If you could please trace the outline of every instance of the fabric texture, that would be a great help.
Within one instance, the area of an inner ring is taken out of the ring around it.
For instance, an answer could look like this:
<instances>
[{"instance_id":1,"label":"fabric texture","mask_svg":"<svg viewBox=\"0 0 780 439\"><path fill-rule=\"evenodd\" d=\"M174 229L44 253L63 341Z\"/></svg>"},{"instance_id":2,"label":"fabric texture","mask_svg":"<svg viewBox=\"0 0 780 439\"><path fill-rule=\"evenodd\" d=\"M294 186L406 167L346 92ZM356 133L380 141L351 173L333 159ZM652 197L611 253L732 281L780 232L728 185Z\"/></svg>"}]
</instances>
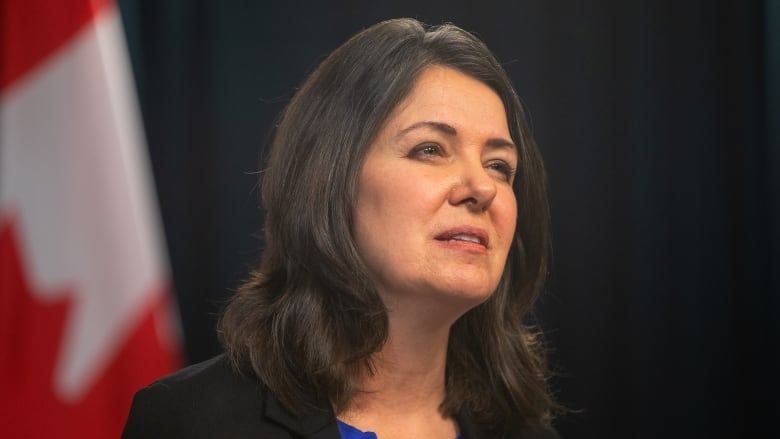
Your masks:
<instances>
[{"instance_id":1,"label":"fabric texture","mask_svg":"<svg viewBox=\"0 0 780 439\"><path fill-rule=\"evenodd\" d=\"M295 416L286 411L279 402L256 378L237 373L231 366L226 356L222 354L204 362L188 367L155 382L136 393L121 439L233 438L294 439L302 438L315 439L330 439L353 438L340 432L337 420L327 401L322 402L319 408L308 411L301 416ZM485 428L474 422L465 414L456 418L461 431L460 439L498 439ZM554 439L559 437L555 431L549 428L513 432L505 439Z\"/></svg>"},{"instance_id":2,"label":"fabric texture","mask_svg":"<svg viewBox=\"0 0 780 439\"><path fill-rule=\"evenodd\" d=\"M368 431L366 432L362 431L355 427L342 421L337 420L337 425L342 439L377 439L377 435L373 432Z\"/></svg>"}]
</instances>

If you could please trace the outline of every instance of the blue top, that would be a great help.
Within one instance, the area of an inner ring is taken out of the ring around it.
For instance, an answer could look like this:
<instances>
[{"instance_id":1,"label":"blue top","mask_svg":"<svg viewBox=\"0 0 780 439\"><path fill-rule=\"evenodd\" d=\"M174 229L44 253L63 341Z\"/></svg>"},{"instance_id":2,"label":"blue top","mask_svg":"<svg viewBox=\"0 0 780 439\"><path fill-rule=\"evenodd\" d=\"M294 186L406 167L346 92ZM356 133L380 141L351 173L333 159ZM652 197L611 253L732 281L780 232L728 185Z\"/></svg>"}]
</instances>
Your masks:
<instances>
[{"instance_id":1,"label":"blue top","mask_svg":"<svg viewBox=\"0 0 780 439\"><path fill-rule=\"evenodd\" d=\"M339 420L337 422L338 428L342 439L377 439L377 435L373 432L364 432L354 427Z\"/></svg>"},{"instance_id":2,"label":"blue top","mask_svg":"<svg viewBox=\"0 0 780 439\"><path fill-rule=\"evenodd\" d=\"M342 439L377 439L376 433L372 432L364 432L352 426L337 419L337 425ZM454 439L460 439L460 436L459 436Z\"/></svg>"}]
</instances>

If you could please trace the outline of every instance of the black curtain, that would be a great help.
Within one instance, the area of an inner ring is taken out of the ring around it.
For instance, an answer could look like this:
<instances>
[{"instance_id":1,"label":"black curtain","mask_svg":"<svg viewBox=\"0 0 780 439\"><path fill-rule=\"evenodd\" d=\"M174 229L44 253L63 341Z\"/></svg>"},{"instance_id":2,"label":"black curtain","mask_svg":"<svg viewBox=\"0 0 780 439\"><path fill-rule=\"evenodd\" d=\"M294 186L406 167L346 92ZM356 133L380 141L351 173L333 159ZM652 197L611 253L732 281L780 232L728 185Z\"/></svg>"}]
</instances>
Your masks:
<instances>
[{"instance_id":1,"label":"black curtain","mask_svg":"<svg viewBox=\"0 0 780 439\"><path fill-rule=\"evenodd\" d=\"M532 117L532 125L548 166L554 227L554 258L547 290L536 312L551 349L551 362L558 374L553 383L562 402L576 411L556 423L564 437L742 437L750 432L772 432L778 414L780 309L780 1L517 1L510 5L460 1L399 1L387 6L361 2L148 2L119 0L133 61L163 218L189 362L200 361L219 352L214 330L215 314L258 259L262 246L262 217L255 188L264 148L276 117L297 86L325 55L355 32L382 19L409 15L430 23L453 22L480 35L504 63Z\"/></svg>"}]
</instances>

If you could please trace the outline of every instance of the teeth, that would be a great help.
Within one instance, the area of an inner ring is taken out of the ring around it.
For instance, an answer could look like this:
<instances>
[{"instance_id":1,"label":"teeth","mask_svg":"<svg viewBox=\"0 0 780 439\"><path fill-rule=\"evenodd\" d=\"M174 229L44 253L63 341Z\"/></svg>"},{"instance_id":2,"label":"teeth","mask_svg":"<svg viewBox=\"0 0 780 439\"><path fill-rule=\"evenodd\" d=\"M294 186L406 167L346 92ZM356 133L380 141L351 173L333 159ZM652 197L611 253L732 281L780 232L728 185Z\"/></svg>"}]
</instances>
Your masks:
<instances>
[{"instance_id":1,"label":"teeth","mask_svg":"<svg viewBox=\"0 0 780 439\"><path fill-rule=\"evenodd\" d=\"M451 237L450 240L460 241L464 241L473 242L479 244L481 243L479 239L480 238L474 237L476 236L462 234L458 234Z\"/></svg>"}]
</instances>

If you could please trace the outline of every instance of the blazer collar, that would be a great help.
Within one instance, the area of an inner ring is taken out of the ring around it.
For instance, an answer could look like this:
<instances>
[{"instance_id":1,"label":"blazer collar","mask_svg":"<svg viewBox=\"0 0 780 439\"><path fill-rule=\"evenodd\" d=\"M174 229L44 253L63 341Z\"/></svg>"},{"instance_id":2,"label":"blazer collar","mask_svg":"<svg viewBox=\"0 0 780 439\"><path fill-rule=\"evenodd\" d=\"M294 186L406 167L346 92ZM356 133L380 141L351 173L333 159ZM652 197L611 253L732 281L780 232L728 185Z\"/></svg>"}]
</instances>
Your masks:
<instances>
[{"instance_id":1,"label":"blazer collar","mask_svg":"<svg viewBox=\"0 0 780 439\"><path fill-rule=\"evenodd\" d=\"M329 402L325 400L318 400L316 406L309 408L300 416L296 416L287 411L270 391L266 391L264 411L264 415L269 419L297 434L306 438L317 439L339 439L340 436L336 422L336 419Z\"/></svg>"}]
</instances>

